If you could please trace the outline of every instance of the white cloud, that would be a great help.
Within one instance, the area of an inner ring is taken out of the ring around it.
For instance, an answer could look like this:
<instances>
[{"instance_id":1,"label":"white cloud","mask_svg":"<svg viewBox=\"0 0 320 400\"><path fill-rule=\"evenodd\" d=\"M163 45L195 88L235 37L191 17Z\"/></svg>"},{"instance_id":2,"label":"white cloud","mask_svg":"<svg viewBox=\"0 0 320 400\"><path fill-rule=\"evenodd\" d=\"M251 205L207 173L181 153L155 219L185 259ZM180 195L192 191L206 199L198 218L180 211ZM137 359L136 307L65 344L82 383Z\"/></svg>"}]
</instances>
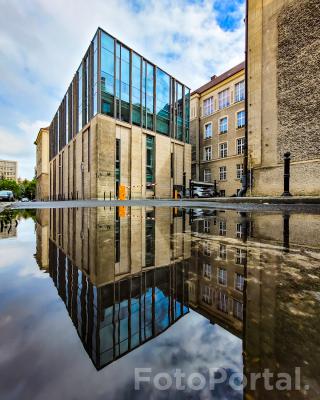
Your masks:
<instances>
[{"instance_id":1,"label":"white cloud","mask_svg":"<svg viewBox=\"0 0 320 400\"><path fill-rule=\"evenodd\" d=\"M242 61L244 57L244 6L240 5L238 9L232 12L232 17L237 17L240 24L232 31L225 31L219 26L216 12L213 7L216 0L208 0L187 2L183 0L143 0L139 2L138 12L134 11L133 1L125 0L68 0L36 0L22 2L18 0L0 0L1 13L0 18L0 113L2 117L1 124L7 129L0 134L13 141L15 147L20 150L21 146L18 142L22 137L24 147L32 145L37 132L37 121L51 120L98 26L100 26L189 86L193 89L203 84L214 74L218 74ZM20 125L20 131L16 132L17 121L28 121L29 127ZM3 157L3 146L0 146L0 157Z\"/></svg>"},{"instance_id":2,"label":"white cloud","mask_svg":"<svg viewBox=\"0 0 320 400\"><path fill-rule=\"evenodd\" d=\"M17 160L19 161L18 168L18 176L24 178L31 178L34 176L35 158L35 147L34 143L35 137L41 127L45 127L48 126L48 122L44 121L36 121L31 123L23 121L18 123L14 128L13 126L14 131L12 131L0 126L0 158Z\"/></svg>"}]
</instances>

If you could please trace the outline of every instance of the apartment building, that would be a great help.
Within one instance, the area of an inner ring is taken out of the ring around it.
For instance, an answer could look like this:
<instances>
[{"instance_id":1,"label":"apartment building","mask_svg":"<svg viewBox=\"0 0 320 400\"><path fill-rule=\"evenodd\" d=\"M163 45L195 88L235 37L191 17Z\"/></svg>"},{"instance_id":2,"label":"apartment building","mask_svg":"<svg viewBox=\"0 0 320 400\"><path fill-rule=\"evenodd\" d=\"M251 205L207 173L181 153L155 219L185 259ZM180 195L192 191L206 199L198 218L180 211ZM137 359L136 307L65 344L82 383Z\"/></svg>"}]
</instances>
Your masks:
<instances>
[{"instance_id":1,"label":"apartment building","mask_svg":"<svg viewBox=\"0 0 320 400\"><path fill-rule=\"evenodd\" d=\"M241 190L241 180L243 172L243 157L245 141L244 133L245 121L245 64L241 63L219 76L213 76L209 82L192 92L191 97L191 113L190 126L192 149L192 178L199 181L212 182L216 181L221 196L230 196L235 195Z\"/></svg>"},{"instance_id":2,"label":"apartment building","mask_svg":"<svg viewBox=\"0 0 320 400\"><path fill-rule=\"evenodd\" d=\"M17 173L18 165L17 161L5 160L0 160L0 179L6 179L17 180Z\"/></svg>"},{"instance_id":3,"label":"apartment building","mask_svg":"<svg viewBox=\"0 0 320 400\"><path fill-rule=\"evenodd\" d=\"M283 159L286 152L291 152L291 163L290 190L292 195L320 195L320 143L319 139L320 123L320 109L319 72L320 56L319 47L320 27L320 12L318 0L260 0L254 1L248 0L248 73L249 79L248 86L248 169L252 170L252 194L264 196L273 195L277 196L283 194Z\"/></svg>"},{"instance_id":4,"label":"apartment building","mask_svg":"<svg viewBox=\"0 0 320 400\"><path fill-rule=\"evenodd\" d=\"M50 198L55 199L83 199L113 197L119 196L120 187L122 195L127 198L161 197L172 198L174 186L183 186L191 177L191 147L189 143L189 127L190 89L136 52L99 28L96 33L49 128L50 136Z\"/></svg>"},{"instance_id":5,"label":"apartment building","mask_svg":"<svg viewBox=\"0 0 320 400\"><path fill-rule=\"evenodd\" d=\"M49 200L49 128L41 128L38 133L37 137L34 143L36 146L36 199L39 200Z\"/></svg>"}]
</instances>

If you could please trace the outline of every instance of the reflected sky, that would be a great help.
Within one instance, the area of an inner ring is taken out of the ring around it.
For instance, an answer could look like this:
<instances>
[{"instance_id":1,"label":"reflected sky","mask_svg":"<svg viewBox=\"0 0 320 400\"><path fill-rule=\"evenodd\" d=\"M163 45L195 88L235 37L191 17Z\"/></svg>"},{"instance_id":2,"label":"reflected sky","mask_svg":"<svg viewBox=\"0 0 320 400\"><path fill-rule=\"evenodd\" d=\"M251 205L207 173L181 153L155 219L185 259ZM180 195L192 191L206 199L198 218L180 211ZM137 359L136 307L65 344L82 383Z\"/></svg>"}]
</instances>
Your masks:
<instances>
[{"instance_id":1,"label":"reflected sky","mask_svg":"<svg viewBox=\"0 0 320 400\"><path fill-rule=\"evenodd\" d=\"M210 368L224 368L230 373L255 371L268 367L272 370L290 370L295 366L302 367L302 380L312 386L306 397L304 391L291 393L291 398L317 398L319 391L318 377L315 370L320 360L317 317L320 299L318 286L320 254L318 239L319 216L291 215L287 222L282 215L241 215L235 212L201 211L156 209L153 229L146 223L145 214L148 210L135 208L124 212L114 209L38 211L32 216L15 214L12 219L19 221L14 235L1 234L0 245L0 391L4 399L70 399L183 398L242 399L244 394L223 383L212 392L206 387L201 391L160 391L150 384L143 384L140 391L134 391L134 367L151 368L153 376L160 372L172 373L179 368L188 375L199 371L206 377ZM92 349L98 354L106 338L98 335L112 321L113 357L104 362L92 356ZM268 399L287 398L287 393L267 393L259 385L256 391L245 390L249 398ZM120 322L126 319L125 330L129 339L128 351L116 350L119 343L115 338ZM246 277L243 292L236 285L237 273ZM134 325L131 318L139 302L139 325ZM129 332L139 332L140 344L130 348L134 335ZM151 298L150 307L142 305L146 297ZM152 247L153 259L148 252L148 247ZM142 336L148 331L148 336L145 341ZM220 270L228 271L226 277Z\"/></svg>"}]
</instances>

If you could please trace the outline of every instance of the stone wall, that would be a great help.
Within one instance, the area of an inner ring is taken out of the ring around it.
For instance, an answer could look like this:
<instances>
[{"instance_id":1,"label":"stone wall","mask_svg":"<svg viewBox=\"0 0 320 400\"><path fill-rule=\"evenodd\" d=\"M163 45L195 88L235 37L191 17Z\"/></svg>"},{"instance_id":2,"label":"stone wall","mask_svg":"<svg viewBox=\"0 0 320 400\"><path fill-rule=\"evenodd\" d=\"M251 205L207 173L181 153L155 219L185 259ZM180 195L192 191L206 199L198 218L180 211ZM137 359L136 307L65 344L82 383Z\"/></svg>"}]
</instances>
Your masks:
<instances>
[{"instance_id":1,"label":"stone wall","mask_svg":"<svg viewBox=\"0 0 320 400\"><path fill-rule=\"evenodd\" d=\"M296 0L288 4L285 4L278 16L278 118L279 125L278 140L278 152L279 162L285 151L290 151L294 160L304 160L320 158L320 83L319 73L320 59L320 0Z\"/></svg>"},{"instance_id":2,"label":"stone wall","mask_svg":"<svg viewBox=\"0 0 320 400\"><path fill-rule=\"evenodd\" d=\"M146 189L146 135L151 133L142 129L99 114L91 120L89 124L85 127L73 139L50 163L51 185L51 199L93 199L114 198L116 194L115 169L115 157L116 139L120 139L120 153L121 157L120 176L120 184L126 186L126 198L144 198L149 195ZM163 135L152 133L155 138L155 196L159 198L172 198L173 185L183 184L183 173L186 172L186 181L188 185L191 174L191 145L182 143ZM171 154L173 154L174 164L174 179L171 178ZM56 183L56 191L53 190L54 174Z\"/></svg>"}]
</instances>

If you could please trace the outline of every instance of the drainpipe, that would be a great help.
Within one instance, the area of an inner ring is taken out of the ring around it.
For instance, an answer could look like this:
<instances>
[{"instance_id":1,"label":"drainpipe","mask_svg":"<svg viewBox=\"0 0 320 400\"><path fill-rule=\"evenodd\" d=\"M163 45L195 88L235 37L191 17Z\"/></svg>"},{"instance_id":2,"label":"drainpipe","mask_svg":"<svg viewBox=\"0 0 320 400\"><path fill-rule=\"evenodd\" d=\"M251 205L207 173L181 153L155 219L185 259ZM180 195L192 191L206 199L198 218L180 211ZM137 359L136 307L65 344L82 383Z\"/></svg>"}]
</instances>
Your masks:
<instances>
[{"instance_id":1,"label":"drainpipe","mask_svg":"<svg viewBox=\"0 0 320 400\"><path fill-rule=\"evenodd\" d=\"M245 27L245 143L244 147L243 168L242 187L239 193L238 197L245 197L248 187L248 76L249 78L248 69L248 4L249 0L246 0L246 4Z\"/></svg>"},{"instance_id":2,"label":"drainpipe","mask_svg":"<svg viewBox=\"0 0 320 400\"><path fill-rule=\"evenodd\" d=\"M200 138L201 136L201 118L200 113L201 109L200 104L200 97L199 95L199 99L198 116L198 130L196 138L198 142L196 145L198 148L198 157L197 161L198 167L198 178L197 180L201 182L200 173L201 152Z\"/></svg>"}]
</instances>

